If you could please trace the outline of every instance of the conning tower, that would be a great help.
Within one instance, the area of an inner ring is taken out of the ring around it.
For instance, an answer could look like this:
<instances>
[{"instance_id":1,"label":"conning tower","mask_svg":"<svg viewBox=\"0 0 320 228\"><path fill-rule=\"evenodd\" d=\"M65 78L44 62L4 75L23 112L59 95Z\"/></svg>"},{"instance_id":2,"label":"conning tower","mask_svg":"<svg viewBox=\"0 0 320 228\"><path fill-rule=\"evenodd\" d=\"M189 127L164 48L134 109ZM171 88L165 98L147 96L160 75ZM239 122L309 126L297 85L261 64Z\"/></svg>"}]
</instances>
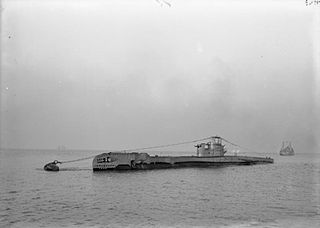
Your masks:
<instances>
[{"instance_id":1,"label":"conning tower","mask_svg":"<svg viewBox=\"0 0 320 228\"><path fill-rule=\"evenodd\" d=\"M212 137L210 142L205 143L201 143L194 146L197 148L197 156L200 157L206 157L223 156L227 152L225 148L225 145L222 145L222 138L217 136L213 136L215 137Z\"/></svg>"}]
</instances>

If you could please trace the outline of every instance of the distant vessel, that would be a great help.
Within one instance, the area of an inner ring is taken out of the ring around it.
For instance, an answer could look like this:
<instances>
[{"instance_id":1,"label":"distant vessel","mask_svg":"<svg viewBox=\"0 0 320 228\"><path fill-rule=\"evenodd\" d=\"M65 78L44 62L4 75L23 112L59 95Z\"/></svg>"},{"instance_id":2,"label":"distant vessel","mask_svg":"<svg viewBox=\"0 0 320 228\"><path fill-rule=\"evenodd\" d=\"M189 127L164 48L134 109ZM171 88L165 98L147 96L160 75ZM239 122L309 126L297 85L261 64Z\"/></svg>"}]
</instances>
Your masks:
<instances>
[{"instance_id":1,"label":"distant vessel","mask_svg":"<svg viewBox=\"0 0 320 228\"><path fill-rule=\"evenodd\" d=\"M66 149L67 148L63 145L59 145L57 148L58 151L65 151Z\"/></svg>"},{"instance_id":2,"label":"distant vessel","mask_svg":"<svg viewBox=\"0 0 320 228\"><path fill-rule=\"evenodd\" d=\"M227 165L247 165L256 164L273 163L273 159L269 157L265 157L235 156L224 156L227 151L222 143L223 138L216 136L210 137L210 141L208 142L195 145L197 149L196 156L151 156L147 153L129 152L112 152L100 154L94 157L92 165L94 171L113 170L132 170L155 169L167 168L190 167L203 167Z\"/></svg>"},{"instance_id":3,"label":"distant vessel","mask_svg":"<svg viewBox=\"0 0 320 228\"><path fill-rule=\"evenodd\" d=\"M291 144L291 142L285 141L282 142L282 147L280 151L280 155L285 156L290 156L294 155L294 150Z\"/></svg>"}]
</instances>

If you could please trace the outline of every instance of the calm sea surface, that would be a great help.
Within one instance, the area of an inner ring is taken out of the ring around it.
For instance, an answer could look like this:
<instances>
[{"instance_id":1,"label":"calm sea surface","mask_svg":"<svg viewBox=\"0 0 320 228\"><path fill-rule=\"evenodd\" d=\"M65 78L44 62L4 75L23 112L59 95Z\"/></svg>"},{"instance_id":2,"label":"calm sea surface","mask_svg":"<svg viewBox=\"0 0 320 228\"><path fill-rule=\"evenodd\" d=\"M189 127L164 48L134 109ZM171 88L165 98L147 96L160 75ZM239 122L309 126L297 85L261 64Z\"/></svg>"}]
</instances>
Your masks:
<instances>
[{"instance_id":1,"label":"calm sea surface","mask_svg":"<svg viewBox=\"0 0 320 228\"><path fill-rule=\"evenodd\" d=\"M91 172L91 160L60 165L61 172L45 172L42 168L44 164L55 159L62 160L70 160L97 154L97 152L71 151L64 152L44 151L2 151L0 155L0 227L124 227L148 227L152 226L161 227L191 227L195 226L214 227L320 227L320 158L314 154L298 154L292 157L281 157L275 154L271 156L275 159L275 164L247 166L234 166L215 168L189 168L126 172Z\"/></svg>"}]
</instances>

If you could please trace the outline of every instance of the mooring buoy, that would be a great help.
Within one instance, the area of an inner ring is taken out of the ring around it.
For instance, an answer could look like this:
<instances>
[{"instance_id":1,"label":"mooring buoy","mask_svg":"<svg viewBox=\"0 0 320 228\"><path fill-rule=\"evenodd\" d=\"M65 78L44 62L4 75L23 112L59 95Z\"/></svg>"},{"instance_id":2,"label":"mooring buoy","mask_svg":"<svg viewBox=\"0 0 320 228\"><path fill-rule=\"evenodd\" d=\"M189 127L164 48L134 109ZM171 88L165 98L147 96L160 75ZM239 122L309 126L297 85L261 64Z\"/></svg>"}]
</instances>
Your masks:
<instances>
[{"instance_id":1,"label":"mooring buoy","mask_svg":"<svg viewBox=\"0 0 320 228\"><path fill-rule=\"evenodd\" d=\"M44 170L47 171L59 171L59 166L57 164L61 163L60 164L62 163L56 160L54 161L49 163L44 166Z\"/></svg>"}]
</instances>

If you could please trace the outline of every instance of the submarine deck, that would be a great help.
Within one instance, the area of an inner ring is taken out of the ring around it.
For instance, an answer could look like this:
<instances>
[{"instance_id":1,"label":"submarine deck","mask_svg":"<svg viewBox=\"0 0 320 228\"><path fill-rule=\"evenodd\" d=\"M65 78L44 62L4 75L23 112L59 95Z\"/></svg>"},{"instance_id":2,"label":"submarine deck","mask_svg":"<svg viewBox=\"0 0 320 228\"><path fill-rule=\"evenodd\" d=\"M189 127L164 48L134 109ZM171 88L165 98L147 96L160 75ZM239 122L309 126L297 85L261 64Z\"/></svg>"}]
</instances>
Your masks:
<instances>
[{"instance_id":1,"label":"submarine deck","mask_svg":"<svg viewBox=\"0 0 320 228\"><path fill-rule=\"evenodd\" d=\"M170 156L150 156L147 162L135 162L130 164L126 163L119 163L115 166L111 166L107 165L99 164L93 166L93 171L114 170L133 170L156 169L170 168L191 167L204 167L217 166L240 165L246 165L261 164L274 163L273 159L268 157L263 158L263 157L237 156L223 156L209 157L187 156L176 156L178 157Z\"/></svg>"}]
</instances>

